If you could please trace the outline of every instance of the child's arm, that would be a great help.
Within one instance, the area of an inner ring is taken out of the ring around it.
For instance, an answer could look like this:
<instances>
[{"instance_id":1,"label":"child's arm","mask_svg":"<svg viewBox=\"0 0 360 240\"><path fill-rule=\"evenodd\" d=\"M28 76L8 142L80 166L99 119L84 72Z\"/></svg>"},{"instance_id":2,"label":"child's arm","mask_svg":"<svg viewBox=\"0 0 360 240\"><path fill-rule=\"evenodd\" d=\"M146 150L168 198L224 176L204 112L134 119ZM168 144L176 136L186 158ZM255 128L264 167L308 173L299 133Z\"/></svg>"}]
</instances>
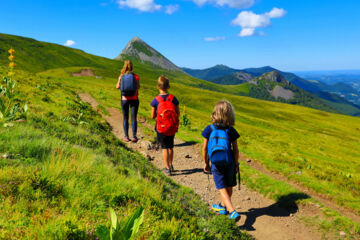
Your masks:
<instances>
[{"instance_id":1,"label":"child's arm","mask_svg":"<svg viewBox=\"0 0 360 240\"><path fill-rule=\"evenodd\" d=\"M210 167L208 159L208 139L206 138L204 138L204 141L202 150L204 165L204 172L210 172Z\"/></svg>"},{"instance_id":2,"label":"child's arm","mask_svg":"<svg viewBox=\"0 0 360 240\"><path fill-rule=\"evenodd\" d=\"M236 140L232 142L233 148L233 152L234 160L236 167L236 169L238 169L237 166L238 166L239 152L238 147L237 140Z\"/></svg>"},{"instance_id":3,"label":"child's arm","mask_svg":"<svg viewBox=\"0 0 360 240\"><path fill-rule=\"evenodd\" d=\"M122 75L120 75L118 79L118 81L116 85L116 88L119 89L120 89L121 79Z\"/></svg>"},{"instance_id":4,"label":"child's arm","mask_svg":"<svg viewBox=\"0 0 360 240\"><path fill-rule=\"evenodd\" d=\"M156 117L156 108L154 107L152 107L151 115L152 119L155 119Z\"/></svg>"}]
</instances>

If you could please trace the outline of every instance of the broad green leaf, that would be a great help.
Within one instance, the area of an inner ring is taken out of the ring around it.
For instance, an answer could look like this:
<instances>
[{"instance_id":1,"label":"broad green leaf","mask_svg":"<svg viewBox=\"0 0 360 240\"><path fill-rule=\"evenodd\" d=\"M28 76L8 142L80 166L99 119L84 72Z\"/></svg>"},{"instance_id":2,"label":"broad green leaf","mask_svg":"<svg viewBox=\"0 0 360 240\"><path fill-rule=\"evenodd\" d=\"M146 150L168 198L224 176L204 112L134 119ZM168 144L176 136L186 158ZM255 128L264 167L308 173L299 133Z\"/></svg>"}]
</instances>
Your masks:
<instances>
[{"instance_id":1,"label":"broad green leaf","mask_svg":"<svg viewBox=\"0 0 360 240\"><path fill-rule=\"evenodd\" d=\"M23 108L23 112L26 113L28 109L28 105L26 103Z\"/></svg>"},{"instance_id":2,"label":"broad green leaf","mask_svg":"<svg viewBox=\"0 0 360 240\"><path fill-rule=\"evenodd\" d=\"M139 218L140 218L141 215L143 211L143 208L141 207L139 207L136 211L130 218L127 222L122 228L122 231L126 239L130 239L131 235L132 235L132 231L134 224L135 220Z\"/></svg>"},{"instance_id":3,"label":"broad green leaf","mask_svg":"<svg viewBox=\"0 0 360 240\"><path fill-rule=\"evenodd\" d=\"M143 223L144 213L144 211L142 211L140 217L139 217L136 219L135 219L132 229L132 233L130 239L134 238L137 233L139 232L141 224Z\"/></svg>"},{"instance_id":4,"label":"broad green leaf","mask_svg":"<svg viewBox=\"0 0 360 240\"><path fill-rule=\"evenodd\" d=\"M115 212L111 207L110 209L110 215L112 228L116 229L118 224L118 220Z\"/></svg>"}]
</instances>

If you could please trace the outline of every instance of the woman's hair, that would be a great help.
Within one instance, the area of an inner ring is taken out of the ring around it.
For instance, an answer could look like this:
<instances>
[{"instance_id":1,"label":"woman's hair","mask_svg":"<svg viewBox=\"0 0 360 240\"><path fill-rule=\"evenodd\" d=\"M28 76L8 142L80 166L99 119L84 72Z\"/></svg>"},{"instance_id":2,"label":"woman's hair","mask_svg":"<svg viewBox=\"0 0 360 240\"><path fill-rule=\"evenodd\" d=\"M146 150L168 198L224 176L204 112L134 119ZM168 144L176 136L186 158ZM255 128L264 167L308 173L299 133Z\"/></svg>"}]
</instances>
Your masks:
<instances>
[{"instance_id":1,"label":"woman's hair","mask_svg":"<svg viewBox=\"0 0 360 240\"><path fill-rule=\"evenodd\" d=\"M234 108L232 104L229 101L225 100L220 100L215 106L212 114L211 115L211 119L215 124L219 124L227 126L233 126L235 123L235 117Z\"/></svg>"},{"instance_id":2,"label":"woman's hair","mask_svg":"<svg viewBox=\"0 0 360 240\"><path fill-rule=\"evenodd\" d=\"M128 74L133 72L133 65L131 61L130 60L126 60L124 63L124 65L121 71L121 74Z\"/></svg>"},{"instance_id":3,"label":"woman's hair","mask_svg":"<svg viewBox=\"0 0 360 240\"><path fill-rule=\"evenodd\" d=\"M162 90L166 90L170 88L169 79L163 75L159 77L158 80L158 84L157 82L158 87Z\"/></svg>"}]
</instances>

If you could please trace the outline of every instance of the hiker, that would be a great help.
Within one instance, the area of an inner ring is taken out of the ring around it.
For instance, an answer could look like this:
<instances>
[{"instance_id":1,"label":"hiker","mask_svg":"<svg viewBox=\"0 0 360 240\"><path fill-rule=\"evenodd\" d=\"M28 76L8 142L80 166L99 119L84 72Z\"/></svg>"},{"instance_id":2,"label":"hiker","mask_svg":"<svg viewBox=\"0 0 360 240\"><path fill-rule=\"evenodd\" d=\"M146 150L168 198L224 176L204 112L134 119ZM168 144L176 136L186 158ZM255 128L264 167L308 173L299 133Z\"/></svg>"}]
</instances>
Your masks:
<instances>
[{"instance_id":1,"label":"hiker","mask_svg":"<svg viewBox=\"0 0 360 240\"><path fill-rule=\"evenodd\" d=\"M216 105L211 116L212 124L206 127L202 133L204 138L203 149L204 172L208 174L211 170L216 187L220 194L221 198L221 202L218 204L213 204L212 209L220 214L225 215L229 214L229 218L238 221L241 217L234 208L231 199L233 188L236 184L236 174L238 170L238 162L239 154L237 140L240 136L236 130L232 127L235 123L235 118L234 109L231 103L225 100L221 100ZM211 168L209 162L209 158L211 162Z\"/></svg>"},{"instance_id":2,"label":"hiker","mask_svg":"<svg viewBox=\"0 0 360 240\"><path fill-rule=\"evenodd\" d=\"M117 89L120 89L121 93L121 105L123 116L123 126L125 135L123 140L126 142L138 142L137 133L137 115L139 106L138 91L140 87L140 78L137 74L133 73L133 65L131 61L127 59L124 64L116 86ZM128 133L129 125L129 107L131 110L131 122L133 138L130 140Z\"/></svg>"},{"instance_id":3,"label":"hiker","mask_svg":"<svg viewBox=\"0 0 360 240\"><path fill-rule=\"evenodd\" d=\"M158 79L157 86L160 94L152 100L151 104L152 108L151 116L154 120L156 117L156 123L155 130L157 134L157 142L161 145L163 158L165 166L163 173L168 176L171 176L174 171L173 163L174 153L174 136L178 129L180 112L179 107L179 102L175 96L171 95L168 91L170 87L169 80L164 76L160 76Z\"/></svg>"}]
</instances>

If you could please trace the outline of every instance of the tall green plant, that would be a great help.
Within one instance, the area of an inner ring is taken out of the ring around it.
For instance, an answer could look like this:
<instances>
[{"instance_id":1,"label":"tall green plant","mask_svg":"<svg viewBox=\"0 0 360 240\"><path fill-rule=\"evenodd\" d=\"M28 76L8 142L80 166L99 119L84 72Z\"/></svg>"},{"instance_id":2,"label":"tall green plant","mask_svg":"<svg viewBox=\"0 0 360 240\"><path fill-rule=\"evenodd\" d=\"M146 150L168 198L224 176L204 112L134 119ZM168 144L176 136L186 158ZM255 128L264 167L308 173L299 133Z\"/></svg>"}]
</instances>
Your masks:
<instances>
[{"instance_id":1,"label":"tall green plant","mask_svg":"<svg viewBox=\"0 0 360 240\"><path fill-rule=\"evenodd\" d=\"M20 103L15 103L16 96L20 93L15 90L16 82L11 78L14 74L14 68L16 65L14 61L15 57L14 55L15 51L12 47L9 51L9 70L8 77L3 77L3 78L0 84L0 122L3 126L7 126L12 125L10 122L22 115L25 114L28 108L26 104L22 107L20 107Z\"/></svg>"},{"instance_id":2,"label":"tall green plant","mask_svg":"<svg viewBox=\"0 0 360 240\"><path fill-rule=\"evenodd\" d=\"M97 228L96 233L97 237L101 240L126 240L133 239L138 232L143 221L144 213L143 208L139 207L133 215L126 221L124 220L119 223L117 216L114 210L110 207L110 213L111 225L109 229L106 226L102 225Z\"/></svg>"}]
</instances>

